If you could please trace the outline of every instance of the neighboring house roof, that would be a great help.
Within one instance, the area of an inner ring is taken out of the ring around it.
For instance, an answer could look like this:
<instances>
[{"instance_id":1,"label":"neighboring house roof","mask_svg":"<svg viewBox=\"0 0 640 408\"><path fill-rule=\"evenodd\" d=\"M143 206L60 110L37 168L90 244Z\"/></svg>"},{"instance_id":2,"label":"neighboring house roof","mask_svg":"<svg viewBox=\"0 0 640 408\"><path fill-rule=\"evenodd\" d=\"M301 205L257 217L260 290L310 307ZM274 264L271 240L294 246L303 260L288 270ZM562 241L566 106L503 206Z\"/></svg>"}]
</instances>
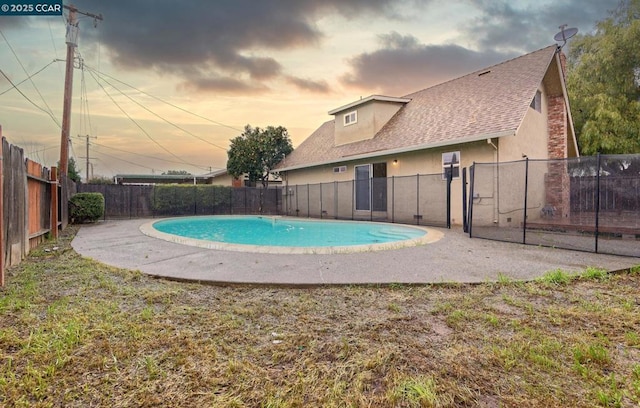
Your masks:
<instances>
[{"instance_id":1,"label":"neighboring house roof","mask_svg":"<svg viewBox=\"0 0 640 408\"><path fill-rule=\"evenodd\" d=\"M224 169L220 169L207 173L201 175L198 177L209 178L213 178L222 176L227 175L227 170L225 167Z\"/></svg>"},{"instance_id":2,"label":"neighboring house roof","mask_svg":"<svg viewBox=\"0 0 640 408\"><path fill-rule=\"evenodd\" d=\"M430 148L505 136L514 135L521 123L557 51L557 45L548 47L438 85L396 99L411 100L391 118L373 138L342 145L335 147L334 138L335 120L324 123L279 164L276 170L283 171L356 159ZM343 108L329 112L337 112Z\"/></svg>"},{"instance_id":3,"label":"neighboring house roof","mask_svg":"<svg viewBox=\"0 0 640 408\"><path fill-rule=\"evenodd\" d=\"M182 183L193 183L194 177L198 180L204 180L203 177L190 175L159 175L137 174L118 174L114 176L114 178L117 184L159 184Z\"/></svg>"}]
</instances>

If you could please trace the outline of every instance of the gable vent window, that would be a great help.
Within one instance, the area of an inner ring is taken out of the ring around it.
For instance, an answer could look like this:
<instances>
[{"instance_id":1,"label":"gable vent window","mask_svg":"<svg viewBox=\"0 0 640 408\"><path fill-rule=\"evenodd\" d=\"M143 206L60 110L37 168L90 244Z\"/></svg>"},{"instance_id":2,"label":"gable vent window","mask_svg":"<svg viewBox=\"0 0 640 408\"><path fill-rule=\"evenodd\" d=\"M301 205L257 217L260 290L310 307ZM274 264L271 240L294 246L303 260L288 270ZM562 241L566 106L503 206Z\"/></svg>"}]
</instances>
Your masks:
<instances>
[{"instance_id":1,"label":"gable vent window","mask_svg":"<svg viewBox=\"0 0 640 408\"><path fill-rule=\"evenodd\" d=\"M357 111L353 111L344 115L344 126L352 125L353 124L357 123Z\"/></svg>"},{"instance_id":2,"label":"gable vent window","mask_svg":"<svg viewBox=\"0 0 640 408\"><path fill-rule=\"evenodd\" d=\"M534 109L538 112L541 112L541 92L539 91L537 91L535 96L532 101L530 105L530 107Z\"/></svg>"},{"instance_id":3,"label":"gable vent window","mask_svg":"<svg viewBox=\"0 0 640 408\"><path fill-rule=\"evenodd\" d=\"M346 172L347 168L347 166L338 166L333 168L333 173L342 173Z\"/></svg>"}]
</instances>

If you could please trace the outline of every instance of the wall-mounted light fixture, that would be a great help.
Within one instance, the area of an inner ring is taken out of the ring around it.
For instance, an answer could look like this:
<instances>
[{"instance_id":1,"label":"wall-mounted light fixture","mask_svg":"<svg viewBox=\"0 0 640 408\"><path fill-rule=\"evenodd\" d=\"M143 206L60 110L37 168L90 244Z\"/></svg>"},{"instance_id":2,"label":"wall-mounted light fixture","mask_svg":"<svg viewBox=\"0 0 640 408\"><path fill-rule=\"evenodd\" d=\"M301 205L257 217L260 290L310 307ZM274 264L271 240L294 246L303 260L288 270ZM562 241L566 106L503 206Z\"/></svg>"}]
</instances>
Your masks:
<instances>
[{"instance_id":1,"label":"wall-mounted light fixture","mask_svg":"<svg viewBox=\"0 0 640 408\"><path fill-rule=\"evenodd\" d=\"M393 162L394 165L397 165L398 164L398 160L396 159L394 159Z\"/></svg>"}]
</instances>

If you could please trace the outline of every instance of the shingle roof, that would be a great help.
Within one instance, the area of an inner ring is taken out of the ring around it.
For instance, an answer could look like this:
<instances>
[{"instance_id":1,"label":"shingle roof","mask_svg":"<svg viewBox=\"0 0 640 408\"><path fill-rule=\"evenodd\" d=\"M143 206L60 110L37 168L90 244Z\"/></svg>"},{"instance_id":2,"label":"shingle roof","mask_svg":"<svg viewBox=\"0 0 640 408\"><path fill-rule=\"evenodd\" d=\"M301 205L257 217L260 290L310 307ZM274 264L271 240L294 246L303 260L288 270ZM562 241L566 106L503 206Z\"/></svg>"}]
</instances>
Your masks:
<instances>
[{"instance_id":1,"label":"shingle roof","mask_svg":"<svg viewBox=\"0 0 640 408\"><path fill-rule=\"evenodd\" d=\"M410 101L392 117L382 129L371 139L338 146L334 144L334 120L325 122L277 166L283 170L344 161L358 156L416 150L459 143L504 135L515 134L555 54L557 47L553 45L548 47L435 86L404 96Z\"/></svg>"}]
</instances>

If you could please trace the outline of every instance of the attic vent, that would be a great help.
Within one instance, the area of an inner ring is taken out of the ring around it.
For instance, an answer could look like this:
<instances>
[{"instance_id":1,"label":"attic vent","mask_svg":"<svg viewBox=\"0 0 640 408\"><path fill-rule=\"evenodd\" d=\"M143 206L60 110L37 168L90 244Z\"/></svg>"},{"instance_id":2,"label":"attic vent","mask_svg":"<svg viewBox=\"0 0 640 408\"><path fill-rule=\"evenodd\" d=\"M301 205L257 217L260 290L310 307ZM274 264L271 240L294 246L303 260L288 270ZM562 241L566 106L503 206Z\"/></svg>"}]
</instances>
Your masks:
<instances>
[{"instance_id":1,"label":"attic vent","mask_svg":"<svg viewBox=\"0 0 640 408\"><path fill-rule=\"evenodd\" d=\"M489 70L482 72L478 74L478 76L482 76L487 74L491 72L492 71Z\"/></svg>"},{"instance_id":2,"label":"attic vent","mask_svg":"<svg viewBox=\"0 0 640 408\"><path fill-rule=\"evenodd\" d=\"M342 173L346 172L347 168L347 166L338 166L333 168L333 173Z\"/></svg>"}]
</instances>

